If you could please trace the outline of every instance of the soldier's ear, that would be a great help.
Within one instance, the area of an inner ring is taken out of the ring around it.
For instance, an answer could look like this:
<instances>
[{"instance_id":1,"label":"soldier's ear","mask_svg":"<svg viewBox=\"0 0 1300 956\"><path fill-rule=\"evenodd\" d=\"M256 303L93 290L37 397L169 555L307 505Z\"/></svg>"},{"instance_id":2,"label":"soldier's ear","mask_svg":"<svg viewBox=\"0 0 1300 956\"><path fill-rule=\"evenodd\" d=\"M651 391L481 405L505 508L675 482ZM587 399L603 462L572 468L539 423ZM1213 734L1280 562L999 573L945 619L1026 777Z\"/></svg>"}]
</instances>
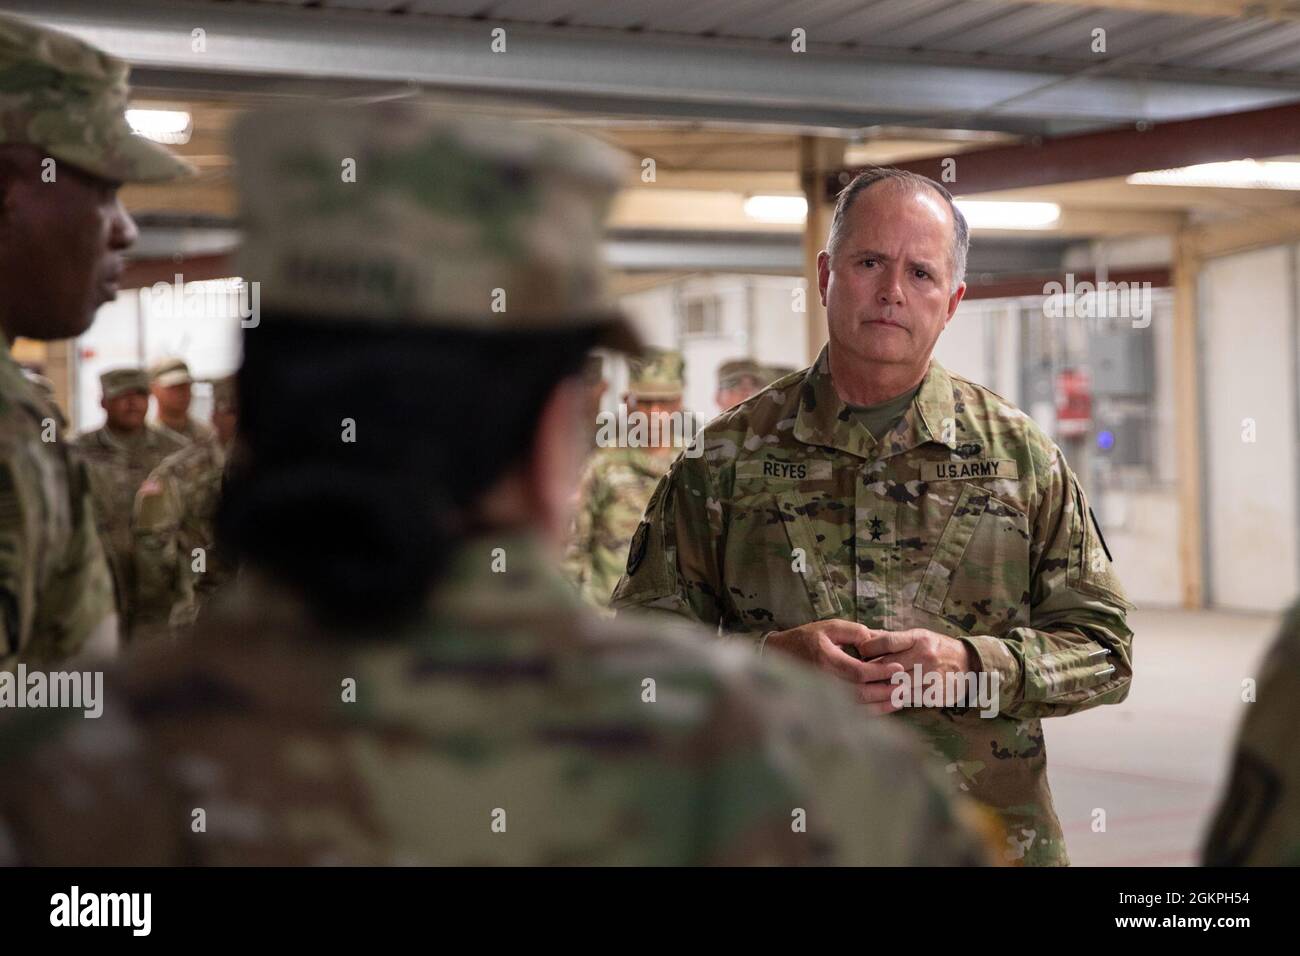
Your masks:
<instances>
[{"instance_id":1,"label":"soldier's ear","mask_svg":"<svg viewBox=\"0 0 1300 956\"><path fill-rule=\"evenodd\" d=\"M951 321L959 304L962 300L967 289L967 285L963 282L957 288L950 297L948 305L948 313L944 323L945 329L947 324Z\"/></svg>"}]
</instances>

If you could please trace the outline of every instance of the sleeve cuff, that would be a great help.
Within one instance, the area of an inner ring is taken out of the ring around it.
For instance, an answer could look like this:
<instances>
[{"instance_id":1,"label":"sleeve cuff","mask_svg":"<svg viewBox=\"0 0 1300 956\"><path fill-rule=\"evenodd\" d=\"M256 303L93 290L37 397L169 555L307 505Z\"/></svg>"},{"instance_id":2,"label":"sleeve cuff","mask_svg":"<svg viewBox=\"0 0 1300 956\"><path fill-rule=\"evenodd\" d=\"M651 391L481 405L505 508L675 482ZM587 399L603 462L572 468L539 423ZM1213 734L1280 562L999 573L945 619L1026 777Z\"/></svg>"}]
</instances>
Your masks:
<instances>
[{"instance_id":1,"label":"sleeve cuff","mask_svg":"<svg viewBox=\"0 0 1300 956\"><path fill-rule=\"evenodd\" d=\"M1004 710L1021 699L1022 693L1022 667L1003 639L991 636L971 636L961 638L972 650L978 661L980 672L998 675L998 690L1000 709Z\"/></svg>"}]
</instances>

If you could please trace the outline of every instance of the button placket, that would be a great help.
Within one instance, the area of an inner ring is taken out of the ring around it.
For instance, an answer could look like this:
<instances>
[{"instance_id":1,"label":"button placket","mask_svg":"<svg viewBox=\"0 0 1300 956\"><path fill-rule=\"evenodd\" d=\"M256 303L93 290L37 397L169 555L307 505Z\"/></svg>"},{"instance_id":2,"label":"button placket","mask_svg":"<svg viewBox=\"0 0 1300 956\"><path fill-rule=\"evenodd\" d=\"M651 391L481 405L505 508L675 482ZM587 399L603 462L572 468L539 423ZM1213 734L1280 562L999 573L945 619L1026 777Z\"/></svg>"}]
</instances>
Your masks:
<instances>
[{"instance_id":1,"label":"button placket","mask_svg":"<svg viewBox=\"0 0 1300 956\"><path fill-rule=\"evenodd\" d=\"M857 622L869 627L890 628L894 623L893 594L897 541L897 504L871 490L870 483L876 479L869 464L859 468L855 484L854 545L854 577L855 609Z\"/></svg>"}]
</instances>

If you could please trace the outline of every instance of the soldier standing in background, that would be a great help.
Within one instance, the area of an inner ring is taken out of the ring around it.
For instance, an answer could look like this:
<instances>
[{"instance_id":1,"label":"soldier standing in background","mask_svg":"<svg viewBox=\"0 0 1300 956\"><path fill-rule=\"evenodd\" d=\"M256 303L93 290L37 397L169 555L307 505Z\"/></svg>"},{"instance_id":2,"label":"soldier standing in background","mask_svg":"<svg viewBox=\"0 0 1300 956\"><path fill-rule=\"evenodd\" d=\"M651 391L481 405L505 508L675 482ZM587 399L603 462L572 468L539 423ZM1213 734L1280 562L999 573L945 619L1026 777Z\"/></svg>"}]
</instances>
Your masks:
<instances>
[{"instance_id":1,"label":"soldier standing in background","mask_svg":"<svg viewBox=\"0 0 1300 956\"><path fill-rule=\"evenodd\" d=\"M178 357L157 362L150 370L150 391L156 403L156 412L150 421L153 426L185 444L194 441L210 439L212 435L212 428L203 422L190 416L189 411L191 405L193 380L186 362Z\"/></svg>"},{"instance_id":2,"label":"soldier standing in background","mask_svg":"<svg viewBox=\"0 0 1300 956\"><path fill-rule=\"evenodd\" d=\"M581 480L573 540L565 559L584 599L595 608L608 608L610 597L625 567L628 549L650 496L680 447L674 444L671 428L659 428L655 439L647 428L643 444L597 448ZM630 415L665 416L682 413L684 361L677 351L654 351L629 359L630 381L626 402Z\"/></svg>"},{"instance_id":3,"label":"soldier standing in background","mask_svg":"<svg viewBox=\"0 0 1300 956\"><path fill-rule=\"evenodd\" d=\"M59 433L58 416L22 375L9 350L16 337L47 341L76 337L88 329L100 304L115 298L125 251L136 241L136 227L116 196L120 183L177 179L193 170L162 147L134 134L125 117L128 65L72 37L6 16L0 16L0 668L25 662L49 666L83 649L111 648L116 643L112 583L95 529L86 470Z\"/></svg>"},{"instance_id":4,"label":"soldier standing in background","mask_svg":"<svg viewBox=\"0 0 1300 956\"><path fill-rule=\"evenodd\" d=\"M722 412L749 398L767 384L765 369L756 361L751 359L738 359L725 362L718 368L717 376L718 380L715 401Z\"/></svg>"},{"instance_id":5,"label":"soldier standing in background","mask_svg":"<svg viewBox=\"0 0 1300 956\"><path fill-rule=\"evenodd\" d=\"M969 863L984 859L910 741L859 719L842 688L793 663L768 665L682 635L680 627L598 620L574 598L556 566L584 443L582 363L591 347L632 348L636 343L605 293L599 256L604 212L624 177L621 157L601 144L552 129L432 118L407 101L356 108L303 106L244 118L234 135L245 228L240 274L261 283L261 324L244 332L239 450L218 518L218 535L234 549L242 573L183 646L162 642L141 647L128 668L106 682L101 720L68 719L44 744L0 723L0 863L432 864ZM340 181L340 156L365 156L360 168L384 173ZM509 295L509 309L491 310L494 288ZM205 831L192 828L193 807L206 808Z\"/></svg>"},{"instance_id":6,"label":"soldier standing in background","mask_svg":"<svg viewBox=\"0 0 1300 956\"><path fill-rule=\"evenodd\" d=\"M134 545L131 524L133 506L136 493L146 478L166 457L184 446L181 439L172 437L146 424L149 394L148 375L141 369L116 369L101 374L102 406L107 414L104 426L77 437L75 445L88 465L97 528L106 553L112 574L122 635L127 640L131 639L135 606Z\"/></svg>"},{"instance_id":7,"label":"soldier standing in background","mask_svg":"<svg viewBox=\"0 0 1300 956\"><path fill-rule=\"evenodd\" d=\"M214 520L236 432L238 412L234 376L214 381L211 437L198 439L166 458L141 484L135 500L133 520L136 602L135 639L179 632L192 625L200 610L233 576L233 570L221 561L215 545Z\"/></svg>"}]
</instances>

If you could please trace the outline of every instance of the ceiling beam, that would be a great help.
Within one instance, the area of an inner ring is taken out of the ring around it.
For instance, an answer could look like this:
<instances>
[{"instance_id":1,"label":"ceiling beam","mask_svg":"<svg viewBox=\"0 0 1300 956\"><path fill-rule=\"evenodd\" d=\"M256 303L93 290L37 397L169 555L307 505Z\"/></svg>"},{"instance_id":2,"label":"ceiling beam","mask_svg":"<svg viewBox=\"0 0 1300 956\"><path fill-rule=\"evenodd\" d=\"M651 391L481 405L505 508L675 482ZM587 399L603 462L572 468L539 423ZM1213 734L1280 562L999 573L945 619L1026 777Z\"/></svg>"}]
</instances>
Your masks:
<instances>
[{"instance_id":1,"label":"ceiling beam","mask_svg":"<svg viewBox=\"0 0 1300 956\"><path fill-rule=\"evenodd\" d=\"M1201 260L1233 254L1273 245L1300 241L1300 205L1291 205L1230 220L1200 224L1187 229L1183 237L1184 244L1189 254Z\"/></svg>"},{"instance_id":2,"label":"ceiling beam","mask_svg":"<svg viewBox=\"0 0 1300 956\"><path fill-rule=\"evenodd\" d=\"M1038 140L1015 145L966 152L954 157L937 156L895 164L897 168L919 173L944 183L957 195L1126 176L1137 172L1244 158L1262 158L1300 152L1300 102L1262 109ZM829 174L824 185L828 196L834 196L858 170L845 170ZM951 158L951 175L945 175L945 162Z\"/></svg>"},{"instance_id":3,"label":"ceiling beam","mask_svg":"<svg viewBox=\"0 0 1300 956\"><path fill-rule=\"evenodd\" d=\"M1216 18L1251 18L1284 22L1300 21L1300 4L1293 0L1013 0L1018 6L1027 3L1057 6L1102 8L1145 13Z\"/></svg>"},{"instance_id":4,"label":"ceiling beam","mask_svg":"<svg viewBox=\"0 0 1300 956\"><path fill-rule=\"evenodd\" d=\"M751 119L853 129L891 123L921 125L940 116L962 115L964 128L1048 132L1060 123L1115 123L1238 110L1295 97L1295 89L1278 84L1176 80L1155 76L1080 75L1066 66L1023 68L926 61L901 54L847 53L828 47L801 55L780 44L530 26L514 23L257 4L140 0L69 0L54 7L45 0L2 0L1 7L73 33L137 64L145 81L157 82L169 75L219 86L222 81L346 81L495 94L515 100L545 100L577 111L694 118L702 121ZM491 30L506 27L507 53L491 52ZM196 51L191 31L203 29L204 49Z\"/></svg>"}]
</instances>

